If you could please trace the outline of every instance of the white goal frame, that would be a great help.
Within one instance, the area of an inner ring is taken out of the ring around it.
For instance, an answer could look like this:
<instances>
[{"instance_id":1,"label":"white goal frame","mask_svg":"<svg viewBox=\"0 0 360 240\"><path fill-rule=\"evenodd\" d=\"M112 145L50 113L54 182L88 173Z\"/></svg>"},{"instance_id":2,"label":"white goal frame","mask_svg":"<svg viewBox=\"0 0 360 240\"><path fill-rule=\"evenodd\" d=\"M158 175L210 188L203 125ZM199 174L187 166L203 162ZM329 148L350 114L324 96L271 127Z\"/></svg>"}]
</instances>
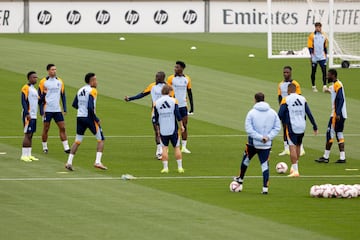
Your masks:
<instances>
[{"instance_id":1,"label":"white goal frame","mask_svg":"<svg viewBox=\"0 0 360 240\"><path fill-rule=\"evenodd\" d=\"M343 53L342 49L338 45L334 37L334 14L328 14L329 20L329 24L327 30L328 37L329 41L328 50L328 63L329 67L333 68L340 67L360 67L360 53L359 56L355 56ZM310 58L310 52L302 51L300 55L291 51L287 54L286 53L280 54L280 51L277 55L273 53L273 30L272 21L269 20L267 24L268 26L267 39L268 59L295 58ZM272 10L272 0L267 0L267 12L268 16L271 16ZM328 0L328 13L334 12L334 0ZM341 59L341 64L334 62L334 59ZM308 2L310 6L313 0L304 0L304 3ZM307 47L305 38L304 43L304 51ZM312 30L313 32L313 26L308 31L309 35ZM287 1L291 3L291 0ZM325 3L327 1L321 1ZM268 17L269 19L272 17ZM360 26L359 31L360 33Z\"/></svg>"}]
</instances>

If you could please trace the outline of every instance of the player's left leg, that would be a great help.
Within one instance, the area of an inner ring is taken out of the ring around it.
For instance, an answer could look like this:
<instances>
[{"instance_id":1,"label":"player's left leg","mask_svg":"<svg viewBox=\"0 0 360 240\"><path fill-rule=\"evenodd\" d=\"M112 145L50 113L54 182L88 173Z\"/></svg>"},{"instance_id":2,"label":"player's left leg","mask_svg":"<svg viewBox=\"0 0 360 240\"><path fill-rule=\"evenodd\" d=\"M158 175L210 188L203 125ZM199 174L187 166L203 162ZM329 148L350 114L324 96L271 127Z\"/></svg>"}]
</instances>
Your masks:
<instances>
[{"instance_id":1,"label":"player's left leg","mask_svg":"<svg viewBox=\"0 0 360 240\"><path fill-rule=\"evenodd\" d=\"M327 89L327 83L326 78L327 80L326 64L326 59L319 61L319 63L322 73L323 90L324 93Z\"/></svg>"},{"instance_id":2,"label":"player's left leg","mask_svg":"<svg viewBox=\"0 0 360 240\"><path fill-rule=\"evenodd\" d=\"M184 170L182 164L182 154L180 148L180 137L178 135L177 130L173 135L170 140L172 145L173 145L174 149L175 158L177 162L178 170L179 173L184 173Z\"/></svg>"},{"instance_id":3,"label":"player's left leg","mask_svg":"<svg viewBox=\"0 0 360 240\"><path fill-rule=\"evenodd\" d=\"M330 117L326 134L326 141L325 148L323 156L318 159L315 160L315 162L322 163L329 163L330 149L331 151L332 144L334 140L335 131L334 129L335 125L334 118L332 117Z\"/></svg>"},{"instance_id":4,"label":"player's left leg","mask_svg":"<svg viewBox=\"0 0 360 240\"><path fill-rule=\"evenodd\" d=\"M170 137L168 136L164 136L160 135L162 147L162 159L161 159L163 166L163 170L162 168L161 173L167 173L169 172L168 165L168 147L170 139Z\"/></svg>"},{"instance_id":5,"label":"player's left leg","mask_svg":"<svg viewBox=\"0 0 360 240\"><path fill-rule=\"evenodd\" d=\"M341 116L339 120L336 121L335 126L336 138L337 138L340 155L339 161L338 159L336 162L337 163L346 163L345 152L345 144L343 132L345 119Z\"/></svg>"},{"instance_id":6,"label":"player's left leg","mask_svg":"<svg viewBox=\"0 0 360 240\"><path fill-rule=\"evenodd\" d=\"M291 133L290 132L288 140L289 138L290 157L291 163L292 163L290 171L289 177L298 177L300 176L298 168L298 162L300 155L300 146L302 143L302 139L304 135L305 134L297 134Z\"/></svg>"},{"instance_id":7,"label":"player's left leg","mask_svg":"<svg viewBox=\"0 0 360 240\"><path fill-rule=\"evenodd\" d=\"M284 146L284 150L280 153L277 155L281 156L288 155L290 154L289 149L289 147L287 137L286 128L286 124L282 123L283 131L283 136Z\"/></svg>"},{"instance_id":8,"label":"player's left leg","mask_svg":"<svg viewBox=\"0 0 360 240\"><path fill-rule=\"evenodd\" d=\"M89 127L90 130L94 135L97 141L97 146L96 157L94 165L95 168L98 168L102 170L106 170L109 169L105 166L103 164L101 160L102 158L104 146L105 137L104 137L102 129L100 125L96 122L89 119L90 126ZM94 134L94 130L95 128L95 132Z\"/></svg>"},{"instance_id":9,"label":"player's left leg","mask_svg":"<svg viewBox=\"0 0 360 240\"><path fill-rule=\"evenodd\" d=\"M160 136L159 126L157 124L153 124L153 126L155 137L156 147L157 145L156 153L155 155L158 160L161 160L162 154L162 147L161 143Z\"/></svg>"},{"instance_id":10,"label":"player's left leg","mask_svg":"<svg viewBox=\"0 0 360 240\"><path fill-rule=\"evenodd\" d=\"M314 92L318 92L318 91L315 84L315 79L317 66L317 62L314 63L313 61L311 64L311 75L312 91Z\"/></svg>"},{"instance_id":11,"label":"player's left leg","mask_svg":"<svg viewBox=\"0 0 360 240\"><path fill-rule=\"evenodd\" d=\"M22 147L22 153L21 160L27 162L35 161L40 160L32 155L32 141L33 133L36 132L36 119L31 119L29 120L25 119L24 122L24 137Z\"/></svg>"},{"instance_id":12,"label":"player's left leg","mask_svg":"<svg viewBox=\"0 0 360 240\"><path fill-rule=\"evenodd\" d=\"M187 148L187 143L188 133L187 129L188 119L188 114L187 107L180 107L179 110L185 130L181 135L182 136L181 145L182 145L181 150L184 153L190 153L192 152L188 149Z\"/></svg>"},{"instance_id":13,"label":"player's left leg","mask_svg":"<svg viewBox=\"0 0 360 240\"><path fill-rule=\"evenodd\" d=\"M268 162L271 149L259 149L258 151L258 155L260 162L262 171L263 179L263 183L262 194L268 194L269 178L269 164Z\"/></svg>"}]
</instances>

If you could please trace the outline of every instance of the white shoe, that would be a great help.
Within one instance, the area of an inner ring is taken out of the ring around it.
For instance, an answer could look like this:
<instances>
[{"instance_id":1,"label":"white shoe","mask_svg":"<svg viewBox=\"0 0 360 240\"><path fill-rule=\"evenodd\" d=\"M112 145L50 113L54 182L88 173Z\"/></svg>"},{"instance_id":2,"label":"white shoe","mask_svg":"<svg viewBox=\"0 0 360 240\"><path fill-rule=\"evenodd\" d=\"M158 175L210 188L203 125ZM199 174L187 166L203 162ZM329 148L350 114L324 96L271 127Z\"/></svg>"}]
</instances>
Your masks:
<instances>
[{"instance_id":1,"label":"white shoe","mask_svg":"<svg viewBox=\"0 0 360 240\"><path fill-rule=\"evenodd\" d=\"M329 91L327 86L325 84L322 89L323 92L325 92Z\"/></svg>"},{"instance_id":2,"label":"white shoe","mask_svg":"<svg viewBox=\"0 0 360 240\"><path fill-rule=\"evenodd\" d=\"M314 92L318 92L317 88L315 87L317 86L312 86L312 91Z\"/></svg>"},{"instance_id":3,"label":"white shoe","mask_svg":"<svg viewBox=\"0 0 360 240\"><path fill-rule=\"evenodd\" d=\"M305 150L303 149L301 149L300 154L300 156L304 156L305 154Z\"/></svg>"},{"instance_id":4,"label":"white shoe","mask_svg":"<svg viewBox=\"0 0 360 240\"><path fill-rule=\"evenodd\" d=\"M290 155L290 151L287 149L278 154L280 156Z\"/></svg>"},{"instance_id":5,"label":"white shoe","mask_svg":"<svg viewBox=\"0 0 360 240\"><path fill-rule=\"evenodd\" d=\"M192 152L185 147L182 147L181 150L181 152L189 154Z\"/></svg>"}]
</instances>

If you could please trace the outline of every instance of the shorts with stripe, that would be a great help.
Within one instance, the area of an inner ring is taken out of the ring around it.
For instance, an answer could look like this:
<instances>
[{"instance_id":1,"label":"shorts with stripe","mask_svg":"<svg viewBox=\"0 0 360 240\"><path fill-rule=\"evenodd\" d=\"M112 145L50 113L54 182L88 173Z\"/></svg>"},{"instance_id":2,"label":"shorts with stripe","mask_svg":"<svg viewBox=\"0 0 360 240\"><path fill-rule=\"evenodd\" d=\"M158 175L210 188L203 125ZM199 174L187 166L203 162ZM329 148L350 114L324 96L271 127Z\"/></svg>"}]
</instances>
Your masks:
<instances>
[{"instance_id":1,"label":"shorts with stripe","mask_svg":"<svg viewBox=\"0 0 360 240\"><path fill-rule=\"evenodd\" d=\"M164 146L168 146L169 144L170 141L172 145L174 147L179 147L180 145L180 139L178 133L178 131L175 131L173 135L170 135L166 136L160 135L162 145Z\"/></svg>"},{"instance_id":2,"label":"shorts with stripe","mask_svg":"<svg viewBox=\"0 0 360 240\"><path fill-rule=\"evenodd\" d=\"M95 135L97 140L105 140L102 130L99 124L95 121L87 117L77 117L77 132L76 130L77 135L84 135L87 128L88 129L91 131L93 135Z\"/></svg>"},{"instance_id":3,"label":"shorts with stripe","mask_svg":"<svg viewBox=\"0 0 360 240\"><path fill-rule=\"evenodd\" d=\"M62 112L45 112L43 120L43 122L50 122L53 118L55 122L59 122L64 121L64 118Z\"/></svg>"},{"instance_id":4,"label":"shorts with stripe","mask_svg":"<svg viewBox=\"0 0 360 240\"><path fill-rule=\"evenodd\" d=\"M23 118L24 128L24 132L25 134L34 133L36 132L36 119L31 119L30 121L26 119L26 117Z\"/></svg>"}]
</instances>

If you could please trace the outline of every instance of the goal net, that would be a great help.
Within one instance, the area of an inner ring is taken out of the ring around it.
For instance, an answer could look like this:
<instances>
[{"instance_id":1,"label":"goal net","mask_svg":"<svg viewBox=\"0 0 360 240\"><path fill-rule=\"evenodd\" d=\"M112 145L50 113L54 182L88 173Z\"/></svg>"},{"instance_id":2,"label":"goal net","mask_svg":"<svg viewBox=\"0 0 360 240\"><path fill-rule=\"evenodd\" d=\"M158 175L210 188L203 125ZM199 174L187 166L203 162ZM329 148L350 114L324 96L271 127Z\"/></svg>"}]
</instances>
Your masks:
<instances>
[{"instance_id":1,"label":"goal net","mask_svg":"<svg viewBox=\"0 0 360 240\"><path fill-rule=\"evenodd\" d=\"M322 31L325 32L329 39L328 54L330 67L360 67L360 0L267 0L268 12L271 17L271 21L268 21L268 58L311 58L307 46L307 39L310 33L315 29L314 25L316 21L322 23Z\"/></svg>"}]
</instances>

